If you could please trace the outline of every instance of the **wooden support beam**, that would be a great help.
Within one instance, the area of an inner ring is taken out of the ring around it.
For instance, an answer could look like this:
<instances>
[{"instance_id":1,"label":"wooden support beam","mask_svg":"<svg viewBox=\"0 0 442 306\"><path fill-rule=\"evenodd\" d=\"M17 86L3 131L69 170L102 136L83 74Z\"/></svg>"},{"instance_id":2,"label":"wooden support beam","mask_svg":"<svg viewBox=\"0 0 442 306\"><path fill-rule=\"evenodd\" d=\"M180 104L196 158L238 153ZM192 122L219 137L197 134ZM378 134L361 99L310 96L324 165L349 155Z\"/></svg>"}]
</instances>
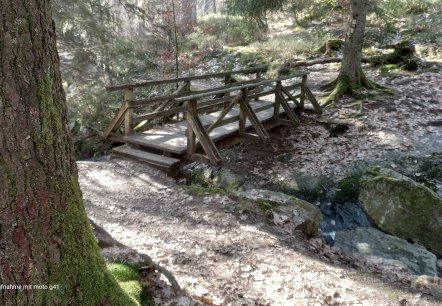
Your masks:
<instances>
[{"instance_id":1,"label":"wooden support beam","mask_svg":"<svg viewBox=\"0 0 442 306\"><path fill-rule=\"evenodd\" d=\"M304 87L306 95L313 106L318 114L322 114L323 111L322 108L317 101L310 89L306 84Z\"/></svg>"},{"instance_id":2,"label":"wooden support beam","mask_svg":"<svg viewBox=\"0 0 442 306\"><path fill-rule=\"evenodd\" d=\"M215 166L218 166L222 164L222 158L212 140L209 136L200 120L198 116L197 105L197 100L191 100L187 102L188 110L186 114L187 119L189 126L189 130L193 130L196 136L204 150L210 160L211 164ZM190 137L190 132L187 136Z\"/></svg>"},{"instance_id":3,"label":"wooden support beam","mask_svg":"<svg viewBox=\"0 0 442 306\"><path fill-rule=\"evenodd\" d=\"M303 109L305 104L306 95L305 88L307 85L307 75L303 75L302 78L301 86L301 90L300 105L301 109Z\"/></svg>"},{"instance_id":4,"label":"wooden support beam","mask_svg":"<svg viewBox=\"0 0 442 306\"><path fill-rule=\"evenodd\" d=\"M131 101L135 99L134 89L126 89L124 93L124 102L125 106L127 109L125 113L124 119L124 123L125 129L124 128L125 135L128 135L133 134L132 120L133 116L133 110L131 107Z\"/></svg>"},{"instance_id":5,"label":"wooden support beam","mask_svg":"<svg viewBox=\"0 0 442 306\"><path fill-rule=\"evenodd\" d=\"M287 116L292 123L293 126L296 127L299 125L300 121L299 119L282 94L283 93L277 93L277 94L279 97L279 101L280 101L282 106L284 109Z\"/></svg>"},{"instance_id":6,"label":"wooden support beam","mask_svg":"<svg viewBox=\"0 0 442 306\"><path fill-rule=\"evenodd\" d=\"M282 85L280 80L279 82L276 83L276 84L274 92L275 94L274 103L274 107L273 120L278 121L279 119L280 114L281 96L281 89Z\"/></svg>"},{"instance_id":7,"label":"wooden support beam","mask_svg":"<svg viewBox=\"0 0 442 306\"><path fill-rule=\"evenodd\" d=\"M300 103L286 88L282 87L281 88L282 92L289 98L299 107L300 107Z\"/></svg>"},{"instance_id":8,"label":"wooden support beam","mask_svg":"<svg viewBox=\"0 0 442 306\"><path fill-rule=\"evenodd\" d=\"M128 110L126 103L123 103L119 110L110 123L106 128L104 132L103 136L106 140L109 137L110 133L114 132L122 123L124 119L126 111Z\"/></svg>"},{"instance_id":9,"label":"wooden support beam","mask_svg":"<svg viewBox=\"0 0 442 306\"><path fill-rule=\"evenodd\" d=\"M243 96L243 92L241 91L238 95L233 98L232 99L232 100L222 111L218 116L214 122L207 128L207 132L209 135L211 131L218 126L218 125L227 114L238 102Z\"/></svg>"},{"instance_id":10,"label":"wooden support beam","mask_svg":"<svg viewBox=\"0 0 442 306\"><path fill-rule=\"evenodd\" d=\"M245 116L250 122L262 141L267 141L269 137L269 136L266 130L263 126L251 107L248 100L247 93L247 89L243 89L243 96L241 100L240 101L240 108L244 114ZM242 129L242 131L240 127L240 133L244 133L245 132L245 128ZM245 121L244 119L244 123L245 125Z\"/></svg>"},{"instance_id":11,"label":"wooden support beam","mask_svg":"<svg viewBox=\"0 0 442 306\"><path fill-rule=\"evenodd\" d=\"M186 133L187 133L187 151L190 155L195 153L196 151L196 136L191 127L189 123Z\"/></svg>"}]
</instances>

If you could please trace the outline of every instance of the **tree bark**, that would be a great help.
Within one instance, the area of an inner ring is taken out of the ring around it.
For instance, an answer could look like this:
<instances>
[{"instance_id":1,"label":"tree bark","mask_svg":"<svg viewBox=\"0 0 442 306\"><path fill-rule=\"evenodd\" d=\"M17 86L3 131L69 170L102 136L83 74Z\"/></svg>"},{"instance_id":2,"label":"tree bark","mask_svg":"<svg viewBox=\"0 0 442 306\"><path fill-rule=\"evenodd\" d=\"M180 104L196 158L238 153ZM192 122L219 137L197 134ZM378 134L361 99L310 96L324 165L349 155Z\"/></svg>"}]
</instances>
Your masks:
<instances>
[{"instance_id":1,"label":"tree bark","mask_svg":"<svg viewBox=\"0 0 442 306\"><path fill-rule=\"evenodd\" d=\"M351 10L349 25L349 30L347 34L344 50L343 60L340 72L341 77L346 76L351 83L360 83L361 62L362 54L362 48L365 30L366 17L367 13L368 0L354 0L350 2Z\"/></svg>"},{"instance_id":2,"label":"tree bark","mask_svg":"<svg viewBox=\"0 0 442 306\"><path fill-rule=\"evenodd\" d=\"M77 172L72 143L68 127L65 97L62 86L54 27L51 14L50 0L0 0L0 99L0 305L133 305L130 299L123 294L116 282L107 271L94 237L83 206L82 197L77 178Z\"/></svg>"},{"instance_id":3,"label":"tree bark","mask_svg":"<svg viewBox=\"0 0 442 306\"><path fill-rule=\"evenodd\" d=\"M369 89L379 89L386 90L386 88L368 79L365 75L361 67L363 40L364 40L365 26L369 0L352 0L350 3L350 14L348 31L345 44L342 64L339 75L336 80L325 86L325 90L330 90L329 96L321 102L325 105L336 100L345 94L354 92L355 89L362 87Z\"/></svg>"}]
</instances>

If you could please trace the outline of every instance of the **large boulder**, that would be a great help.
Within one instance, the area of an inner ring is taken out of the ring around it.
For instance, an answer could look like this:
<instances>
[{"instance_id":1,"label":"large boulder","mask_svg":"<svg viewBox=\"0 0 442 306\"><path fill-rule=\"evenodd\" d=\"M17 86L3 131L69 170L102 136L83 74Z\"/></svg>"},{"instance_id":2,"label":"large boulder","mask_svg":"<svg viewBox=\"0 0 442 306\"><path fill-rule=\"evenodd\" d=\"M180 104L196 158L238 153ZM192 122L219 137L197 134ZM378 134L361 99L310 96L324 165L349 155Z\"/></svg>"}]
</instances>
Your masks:
<instances>
[{"instance_id":1,"label":"large boulder","mask_svg":"<svg viewBox=\"0 0 442 306\"><path fill-rule=\"evenodd\" d=\"M334 247L339 249L345 252L361 258L370 263L393 270L397 270L417 275L428 275L433 276L437 275L436 260L436 256L428 251L422 246L410 243L405 240L384 233L374 228L368 228L360 227L355 229L343 231L338 231L336 235L336 239Z\"/></svg>"},{"instance_id":2,"label":"large boulder","mask_svg":"<svg viewBox=\"0 0 442 306\"><path fill-rule=\"evenodd\" d=\"M273 219L276 225L284 225L286 228L288 224L294 230L301 231L309 237L316 237L320 235L320 224L323 218L320 209L314 205L310 203L283 193L259 189L253 189L240 193L239 195L248 200L252 200L262 207L271 211L273 215Z\"/></svg>"},{"instance_id":3,"label":"large boulder","mask_svg":"<svg viewBox=\"0 0 442 306\"><path fill-rule=\"evenodd\" d=\"M373 224L383 231L401 238L421 244L437 255L442 257L442 198L438 196L435 192L421 184L415 182L407 177L389 169L375 167L368 170L366 175L361 178L359 200L362 207Z\"/></svg>"}]
</instances>

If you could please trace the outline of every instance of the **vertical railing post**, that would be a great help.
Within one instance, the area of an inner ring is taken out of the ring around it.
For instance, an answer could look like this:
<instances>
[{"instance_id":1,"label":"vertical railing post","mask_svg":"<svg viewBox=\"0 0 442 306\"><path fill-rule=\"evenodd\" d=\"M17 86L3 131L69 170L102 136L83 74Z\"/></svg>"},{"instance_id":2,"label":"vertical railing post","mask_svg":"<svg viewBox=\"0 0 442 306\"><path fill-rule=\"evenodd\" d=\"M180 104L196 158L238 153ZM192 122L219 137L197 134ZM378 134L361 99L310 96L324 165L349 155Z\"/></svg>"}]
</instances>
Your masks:
<instances>
[{"instance_id":1,"label":"vertical railing post","mask_svg":"<svg viewBox=\"0 0 442 306\"><path fill-rule=\"evenodd\" d=\"M134 90L133 88L129 88L131 89L126 89L124 92L124 100L125 106L127 110L125 114L124 123L125 129L124 127L125 135L129 135L133 134L132 120L133 116L133 110L131 106L131 101L135 99Z\"/></svg>"},{"instance_id":2,"label":"vertical railing post","mask_svg":"<svg viewBox=\"0 0 442 306\"><path fill-rule=\"evenodd\" d=\"M225 74L224 81L224 82L226 86L232 83L233 83L232 78L230 74L226 75ZM222 104L221 108L224 109L227 107L228 103L227 101L226 103L222 103ZM225 96L231 96L230 92L228 92L223 95Z\"/></svg>"},{"instance_id":3,"label":"vertical railing post","mask_svg":"<svg viewBox=\"0 0 442 306\"><path fill-rule=\"evenodd\" d=\"M276 82L275 91L275 98L274 109L273 120L277 121L279 120L280 110L281 101L280 98L282 94L282 89L281 91L282 85L282 84L280 80Z\"/></svg>"},{"instance_id":4,"label":"vertical railing post","mask_svg":"<svg viewBox=\"0 0 442 306\"><path fill-rule=\"evenodd\" d=\"M187 152L189 156L193 155L196 151L196 135L190 123L189 117L188 119L187 130L186 135L187 133ZM191 116L191 113L189 113L189 110L194 109L196 109L197 105L197 100L191 100L187 101L187 107L188 111L186 112L186 116Z\"/></svg>"},{"instance_id":5,"label":"vertical railing post","mask_svg":"<svg viewBox=\"0 0 442 306\"><path fill-rule=\"evenodd\" d=\"M262 76L262 71L258 71L256 74L256 79L260 79ZM255 98L255 101L258 101L259 99L259 97Z\"/></svg>"},{"instance_id":6,"label":"vertical railing post","mask_svg":"<svg viewBox=\"0 0 442 306\"><path fill-rule=\"evenodd\" d=\"M191 80L185 80L184 83L184 87L182 92L185 93L190 93L191 89ZM177 112L176 117L179 122L180 119L180 114L181 113ZM183 121L185 118L185 112L182 113Z\"/></svg>"},{"instance_id":7,"label":"vertical railing post","mask_svg":"<svg viewBox=\"0 0 442 306\"><path fill-rule=\"evenodd\" d=\"M224 81L225 85L227 85L231 83L232 83L232 79L230 74L226 75L225 74Z\"/></svg>"},{"instance_id":8,"label":"vertical railing post","mask_svg":"<svg viewBox=\"0 0 442 306\"><path fill-rule=\"evenodd\" d=\"M245 133L246 121L246 117L245 113L242 108L243 107L240 107L239 118L239 133ZM249 101L247 101L248 97L248 89L246 88L241 90L243 94L241 99L246 103Z\"/></svg>"},{"instance_id":9,"label":"vertical railing post","mask_svg":"<svg viewBox=\"0 0 442 306\"><path fill-rule=\"evenodd\" d=\"M300 106L301 109L304 109L306 94L307 78L307 74L303 74L305 75L302 75L301 89Z\"/></svg>"}]
</instances>

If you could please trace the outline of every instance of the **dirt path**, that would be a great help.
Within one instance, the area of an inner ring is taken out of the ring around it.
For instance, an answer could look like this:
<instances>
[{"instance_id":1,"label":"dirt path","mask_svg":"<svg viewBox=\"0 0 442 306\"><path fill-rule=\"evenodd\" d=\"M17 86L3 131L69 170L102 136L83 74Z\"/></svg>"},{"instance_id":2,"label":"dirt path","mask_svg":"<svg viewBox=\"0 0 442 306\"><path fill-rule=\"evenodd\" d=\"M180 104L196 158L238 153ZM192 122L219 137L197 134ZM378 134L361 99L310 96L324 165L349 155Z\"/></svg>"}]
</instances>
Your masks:
<instances>
[{"instance_id":1,"label":"dirt path","mask_svg":"<svg viewBox=\"0 0 442 306\"><path fill-rule=\"evenodd\" d=\"M122 160L115 160L110 162L79 163L80 179L89 216L122 243L151 256L155 261L169 269L175 276L180 284L189 294L206 298L217 305L334 305L396 305L404 299L415 305L438 305L430 297L417 293L409 293L379 279L355 270L334 266L319 259L304 240L299 237L291 237L269 230L265 224L252 220L253 216L242 214L240 205L222 195L188 195L176 183L159 172L140 163Z\"/></svg>"},{"instance_id":2,"label":"dirt path","mask_svg":"<svg viewBox=\"0 0 442 306\"><path fill-rule=\"evenodd\" d=\"M225 196L213 194L191 194L180 185L160 172L138 162L119 160L106 162L79 162L80 181L88 215L120 242L150 256L157 262L170 270L187 293L208 304L219 305L441 305L442 298L420 291L410 292L409 280L398 275L367 273L350 268L353 263L337 254L326 251L320 253L301 237L287 235L271 226L260 216L246 212L240 204ZM374 158L382 159L388 152L395 151L425 153L430 145L441 149L441 121L442 107L441 74L420 75L414 80L419 86L395 83L393 78L384 81L408 92L403 97L346 106L347 110L360 112L353 125L344 137L329 137L327 130L306 117L304 124L294 131L283 129L277 131L280 136L268 150L254 149L248 144L237 147L229 158L230 167L242 168L258 181L276 177L282 179L291 170L276 156L288 153L291 167L313 174L344 174L355 161ZM327 111L331 117L343 115L342 109L332 107ZM157 297L159 304L166 305L167 296ZM178 305L191 305L182 300Z\"/></svg>"}]
</instances>

